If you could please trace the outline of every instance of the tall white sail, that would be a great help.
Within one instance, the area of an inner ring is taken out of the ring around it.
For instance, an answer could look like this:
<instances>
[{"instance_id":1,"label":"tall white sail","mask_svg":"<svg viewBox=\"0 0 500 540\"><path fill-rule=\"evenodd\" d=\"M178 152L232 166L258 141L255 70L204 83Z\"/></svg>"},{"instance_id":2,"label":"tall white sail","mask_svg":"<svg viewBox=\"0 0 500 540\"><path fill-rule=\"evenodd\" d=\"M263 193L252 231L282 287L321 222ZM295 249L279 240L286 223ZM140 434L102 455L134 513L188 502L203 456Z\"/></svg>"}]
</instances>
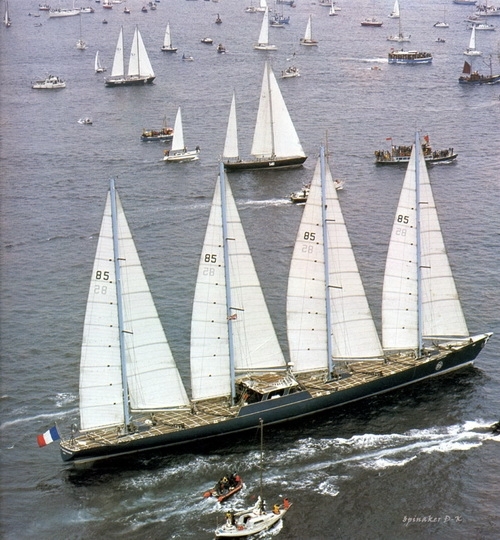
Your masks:
<instances>
[{"instance_id":1,"label":"tall white sail","mask_svg":"<svg viewBox=\"0 0 500 540\"><path fill-rule=\"evenodd\" d=\"M251 153L256 157L272 157L305 156L305 154L296 131L273 72L266 62L263 75L259 106Z\"/></svg>"},{"instance_id":2,"label":"tall white sail","mask_svg":"<svg viewBox=\"0 0 500 540\"><path fill-rule=\"evenodd\" d=\"M151 64L140 33L140 32L136 26L134 33L130 56L128 72L128 76L132 77L136 76L145 77L154 77L154 72Z\"/></svg>"},{"instance_id":3,"label":"tall white sail","mask_svg":"<svg viewBox=\"0 0 500 540\"><path fill-rule=\"evenodd\" d=\"M123 397L123 378L122 367L124 358L129 401L131 409L142 410L187 406L189 401L173 358L156 310L119 197L116 191L116 228L113 232L112 202L109 193L100 232L87 305L82 346L80 374L80 402L81 430L124 424L125 420ZM122 333L124 350L121 355L118 286L121 290L123 321ZM117 279L115 262L117 258L120 269L120 283Z\"/></svg>"},{"instance_id":4,"label":"tall white sail","mask_svg":"<svg viewBox=\"0 0 500 540\"><path fill-rule=\"evenodd\" d=\"M287 329L291 360L294 372L304 372L329 368L329 353L333 361L380 360L383 354L357 266L329 167L325 159L323 172L320 160L318 160L296 239L289 276L287 295ZM329 334L331 340L329 348Z\"/></svg>"},{"instance_id":5,"label":"tall white sail","mask_svg":"<svg viewBox=\"0 0 500 540\"><path fill-rule=\"evenodd\" d=\"M221 163L221 170L217 181L201 257L194 299L191 332L191 377L192 395L195 400L229 395L231 391L230 370L230 332L232 337L234 356L234 369L237 374L257 370L285 369L285 361L276 336L254 266L238 212L229 184L220 176L225 174ZM223 213L226 217L227 239L223 234ZM230 291L230 305L228 305L228 287Z\"/></svg>"},{"instance_id":6,"label":"tall white sail","mask_svg":"<svg viewBox=\"0 0 500 540\"><path fill-rule=\"evenodd\" d=\"M111 74L111 77L115 77L124 76L125 72L124 67L124 62L123 39L123 27L121 27L116 47L115 52Z\"/></svg>"},{"instance_id":7,"label":"tall white sail","mask_svg":"<svg viewBox=\"0 0 500 540\"><path fill-rule=\"evenodd\" d=\"M172 145L171 152L176 152L184 150L185 147L183 131L181 108L179 107L177 112L175 121L174 126L174 132L172 141Z\"/></svg>"},{"instance_id":8,"label":"tall white sail","mask_svg":"<svg viewBox=\"0 0 500 540\"><path fill-rule=\"evenodd\" d=\"M238 159L239 157L238 139L237 126L237 122L235 100L235 95L233 91L233 95L231 104L230 111L223 154L223 159Z\"/></svg>"},{"instance_id":9,"label":"tall white sail","mask_svg":"<svg viewBox=\"0 0 500 540\"><path fill-rule=\"evenodd\" d=\"M267 6L266 7L264 13L263 19L258 40L258 44L264 45L268 45L269 41L269 14L268 16L269 10Z\"/></svg>"},{"instance_id":10,"label":"tall white sail","mask_svg":"<svg viewBox=\"0 0 500 540\"><path fill-rule=\"evenodd\" d=\"M312 38L312 17L310 14L308 20L306 27L304 38L305 41L310 41Z\"/></svg>"},{"instance_id":11,"label":"tall white sail","mask_svg":"<svg viewBox=\"0 0 500 540\"><path fill-rule=\"evenodd\" d=\"M419 142L414 145L406 173L391 235L384 278L382 305L382 328L384 349L404 350L409 349L417 350L421 345L422 339L434 337L464 337L469 335L446 252L424 157Z\"/></svg>"},{"instance_id":12,"label":"tall white sail","mask_svg":"<svg viewBox=\"0 0 500 540\"><path fill-rule=\"evenodd\" d=\"M169 23L168 22L166 29L164 37L164 42L163 44L165 48L171 48L172 46L171 35Z\"/></svg>"}]
</instances>

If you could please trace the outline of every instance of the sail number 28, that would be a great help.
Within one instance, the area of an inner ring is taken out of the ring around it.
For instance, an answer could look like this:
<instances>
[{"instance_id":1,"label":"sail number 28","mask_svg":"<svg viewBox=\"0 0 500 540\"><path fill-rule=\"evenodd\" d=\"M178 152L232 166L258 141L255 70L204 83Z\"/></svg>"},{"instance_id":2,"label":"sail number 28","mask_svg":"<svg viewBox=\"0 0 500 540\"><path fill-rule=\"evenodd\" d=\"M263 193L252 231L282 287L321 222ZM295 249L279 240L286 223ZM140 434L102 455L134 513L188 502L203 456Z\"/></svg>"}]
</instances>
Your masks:
<instances>
[{"instance_id":1,"label":"sail number 28","mask_svg":"<svg viewBox=\"0 0 500 540\"><path fill-rule=\"evenodd\" d=\"M204 262L207 263L212 264L216 264L217 262L217 256L216 254L206 253L204 256ZM203 275L206 276L214 276L215 274L215 268L213 267L205 267L203 270Z\"/></svg>"}]
</instances>

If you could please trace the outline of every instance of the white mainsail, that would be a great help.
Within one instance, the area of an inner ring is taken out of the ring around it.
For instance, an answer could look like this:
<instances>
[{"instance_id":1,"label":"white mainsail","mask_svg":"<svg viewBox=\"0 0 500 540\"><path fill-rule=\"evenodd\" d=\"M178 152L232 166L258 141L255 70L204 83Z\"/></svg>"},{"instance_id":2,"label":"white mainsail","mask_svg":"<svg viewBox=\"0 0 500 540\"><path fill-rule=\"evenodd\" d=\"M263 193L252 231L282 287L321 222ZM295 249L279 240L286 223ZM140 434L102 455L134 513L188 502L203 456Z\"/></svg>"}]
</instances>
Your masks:
<instances>
[{"instance_id":1,"label":"white mainsail","mask_svg":"<svg viewBox=\"0 0 500 540\"><path fill-rule=\"evenodd\" d=\"M391 18L398 18L400 17L400 13L399 0L395 0L393 10L389 16Z\"/></svg>"},{"instance_id":2,"label":"white mainsail","mask_svg":"<svg viewBox=\"0 0 500 540\"><path fill-rule=\"evenodd\" d=\"M126 420L123 400L124 386L123 359L125 359L126 382L128 389L128 398L131 410L151 410L187 406L189 401L167 341L152 298L121 203L112 183L108 196L100 232L86 310L81 356L80 379L80 404L81 430L87 430L123 424ZM115 193L116 213L113 217L112 193ZM120 279L118 282L115 263L119 265ZM118 315L122 304L122 322Z\"/></svg>"},{"instance_id":3,"label":"white mainsail","mask_svg":"<svg viewBox=\"0 0 500 540\"><path fill-rule=\"evenodd\" d=\"M280 157L299 156L306 157L296 131L273 72L266 62L263 75L259 106L251 153L254 157Z\"/></svg>"},{"instance_id":4,"label":"white mainsail","mask_svg":"<svg viewBox=\"0 0 500 540\"><path fill-rule=\"evenodd\" d=\"M287 295L287 330L291 362L295 373L326 369L329 367L329 354L332 361L380 360L383 354L349 238L329 166L323 156L318 160L296 239L289 275Z\"/></svg>"},{"instance_id":5,"label":"white mainsail","mask_svg":"<svg viewBox=\"0 0 500 540\"><path fill-rule=\"evenodd\" d=\"M234 199L221 162L202 252L194 297L191 333L191 378L192 396L194 400L231 395L231 353L234 370L238 374L259 370L284 369L286 364L273 327Z\"/></svg>"},{"instance_id":6,"label":"white mainsail","mask_svg":"<svg viewBox=\"0 0 500 540\"><path fill-rule=\"evenodd\" d=\"M164 37L164 44L163 42L164 48L172 48L171 34L170 29L169 23L167 23L166 29Z\"/></svg>"},{"instance_id":7,"label":"white mainsail","mask_svg":"<svg viewBox=\"0 0 500 540\"><path fill-rule=\"evenodd\" d=\"M235 96L234 91L231 104L230 112L227 129L225 143L223 153L223 159L238 159L239 157L238 139L237 128L237 122L235 100Z\"/></svg>"},{"instance_id":8,"label":"white mainsail","mask_svg":"<svg viewBox=\"0 0 500 540\"><path fill-rule=\"evenodd\" d=\"M131 49L128 72L128 77L154 77L155 75L151 64L138 27L136 27L135 30Z\"/></svg>"},{"instance_id":9,"label":"white mainsail","mask_svg":"<svg viewBox=\"0 0 500 540\"><path fill-rule=\"evenodd\" d=\"M384 277L382 307L382 324L383 346L385 350L419 350L423 339L436 337L465 337L469 335L445 248L425 161L417 135L405 176L390 240Z\"/></svg>"},{"instance_id":10,"label":"white mainsail","mask_svg":"<svg viewBox=\"0 0 500 540\"><path fill-rule=\"evenodd\" d=\"M264 12L263 19L258 40L258 45L263 46L267 46L269 43L269 14L268 16L269 11L267 5Z\"/></svg>"},{"instance_id":11,"label":"white mainsail","mask_svg":"<svg viewBox=\"0 0 500 540\"><path fill-rule=\"evenodd\" d=\"M306 27L304 38L305 41L311 41L312 39L312 17L310 14L308 20Z\"/></svg>"},{"instance_id":12,"label":"white mainsail","mask_svg":"<svg viewBox=\"0 0 500 540\"><path fill-rule=\"evenodd\" d=\"M111 73L111 77L117 77L124 76L125 72L124 67L124 62L123 39L123 28L121 26L115 52Z\"/></svg>"},{"instance_id":13,"label":"white mainsail","mask_svg":"<svg viewBox=\"0 0 500 540\"><path fill-rule=\"evenodd\" d=\"M175 121L174 126L174 132L172 142L171 153L177 152L184 151L185 147L182 121L181 108L179 107L177 112Z\"/></svg>"}]
</instances>

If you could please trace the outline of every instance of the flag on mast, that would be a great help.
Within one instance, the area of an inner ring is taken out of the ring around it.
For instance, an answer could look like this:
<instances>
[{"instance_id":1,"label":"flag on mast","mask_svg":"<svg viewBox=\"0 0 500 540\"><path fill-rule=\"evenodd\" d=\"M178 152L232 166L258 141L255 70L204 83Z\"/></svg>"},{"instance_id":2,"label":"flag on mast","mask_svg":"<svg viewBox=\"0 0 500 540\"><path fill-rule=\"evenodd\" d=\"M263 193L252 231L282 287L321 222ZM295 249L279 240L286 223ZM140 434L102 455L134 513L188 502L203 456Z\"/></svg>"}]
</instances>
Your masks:
<instances>
[{"instance_id":1,"label":"flag on mast","mask_svg":"<svg viewBox=\"0 0 500 540\"><path fill-rule=\"evenodd\" d=\"M59 434L56 426L54 426L44 433L37 436L37 440L39 447L42 447L47 445L55 441L60 439L60 435Z\"/></svg>"}]
</instances>

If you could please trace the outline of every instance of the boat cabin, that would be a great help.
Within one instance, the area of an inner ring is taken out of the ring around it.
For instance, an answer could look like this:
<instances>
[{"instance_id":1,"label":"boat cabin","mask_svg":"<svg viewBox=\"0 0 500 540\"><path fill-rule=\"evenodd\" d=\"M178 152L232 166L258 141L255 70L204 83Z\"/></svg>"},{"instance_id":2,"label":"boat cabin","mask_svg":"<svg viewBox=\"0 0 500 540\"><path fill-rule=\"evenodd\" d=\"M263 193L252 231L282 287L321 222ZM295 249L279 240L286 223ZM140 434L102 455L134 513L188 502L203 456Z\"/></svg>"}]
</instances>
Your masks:
<instances>
[{"instance_id":1,"label":"boat cabin","mask_svg":"<svg viewBox=\"0 0 500 540\"><path fill-rule=\"evenodd\" d=\"M271 373L249 375L237 381L237 401L245 405L266 401L303 391L300 385L291 375L285 373L275 372Z\"/></svg>"}]
</instances>

